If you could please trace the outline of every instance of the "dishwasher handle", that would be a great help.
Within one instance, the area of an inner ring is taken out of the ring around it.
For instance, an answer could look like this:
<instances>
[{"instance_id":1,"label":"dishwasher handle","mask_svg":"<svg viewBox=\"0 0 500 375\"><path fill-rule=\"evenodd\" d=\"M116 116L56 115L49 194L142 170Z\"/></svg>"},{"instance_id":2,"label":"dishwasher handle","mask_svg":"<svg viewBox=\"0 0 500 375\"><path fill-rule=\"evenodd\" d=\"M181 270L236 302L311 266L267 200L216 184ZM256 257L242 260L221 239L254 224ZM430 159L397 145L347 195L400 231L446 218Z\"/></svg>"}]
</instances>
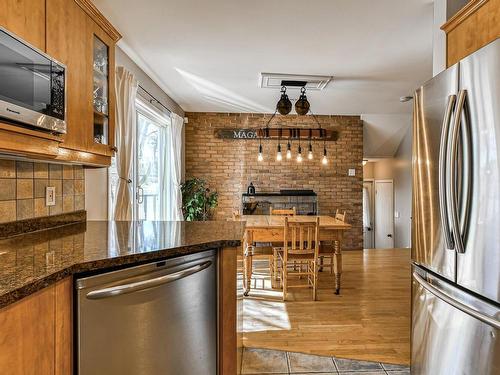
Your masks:
<instances>
[{"instance_id":1,"label":"dishwasher handle","mask_svg":"<svg viewBox=\"0 0 500 375\"><path fill-rule=\"evenodd\" d=\"M95 300L107 298L130 293L143 290L148 289L172 282L186 277L201 271L211 266L212 261L206 261L185 269L169 274L146 280L100 289L92 291L86 294L87 299Z\"/></svg>"}]
</instances>

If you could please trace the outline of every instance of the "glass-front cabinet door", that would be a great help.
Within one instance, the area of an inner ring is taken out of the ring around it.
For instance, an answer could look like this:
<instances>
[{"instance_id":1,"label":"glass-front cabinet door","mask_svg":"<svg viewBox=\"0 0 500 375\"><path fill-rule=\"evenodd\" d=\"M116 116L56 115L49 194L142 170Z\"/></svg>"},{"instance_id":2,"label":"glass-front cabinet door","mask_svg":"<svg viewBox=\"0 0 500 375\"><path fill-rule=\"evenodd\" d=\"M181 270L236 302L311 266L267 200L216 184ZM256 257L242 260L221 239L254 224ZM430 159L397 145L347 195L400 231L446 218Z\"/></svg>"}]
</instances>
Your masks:
<instances>
[{"instance_id":1,"label":"glass-front cabinet door","mask_svg":"<svg viewBox=\"0 0 500 375\"><path fill-rule=\"evenodd\" d=\"M114 147L114 53L113 42L106 33L95 24L92 42L92 99L93 125L91 130L90 151L96 153L104 155L112 155Z\"/></svg>"},{"instance_id":2,"label":"glass-front cabinet door","mask_svg":"<svg viewBox=\"0 0 500 375\"><path fill-rule=\"evenodd\" d=\"M109 98L108 94L109 66L109 48L104 42L95 35L94 34L93 45L93 119L94 123L93 128L93 139L96 144L108 144L109 126L109 117L108 104Z\"/></svg>"}]
</instances>

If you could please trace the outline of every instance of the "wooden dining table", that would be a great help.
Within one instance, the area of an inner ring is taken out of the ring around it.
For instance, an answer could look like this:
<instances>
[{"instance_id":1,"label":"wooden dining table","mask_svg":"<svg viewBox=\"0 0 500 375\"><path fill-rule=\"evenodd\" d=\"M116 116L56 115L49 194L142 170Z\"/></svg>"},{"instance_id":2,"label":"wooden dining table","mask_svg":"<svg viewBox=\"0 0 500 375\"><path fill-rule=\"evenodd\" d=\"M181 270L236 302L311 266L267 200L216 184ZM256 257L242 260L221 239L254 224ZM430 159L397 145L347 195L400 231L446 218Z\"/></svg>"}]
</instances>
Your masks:
<instances>
[{"instance_id":1,"label":"wooden dining table","mask_svg":"<svg viewBox=\"0 0 500 375\"><path fill-rule=\"evenodd\" d=\"M272 215L241 215L233 219L246 222L244 239L243 244L243 252L244 280L245 295L249 294L251 287L251 280L253 269L253 244L259 242L282 242L284 235L284 216ZM342 263L342 245L343 233L351 228L350 224L330 216L319 215L320 234L319 232L320 241L328 241L333 243L334 251L334 262L333 266L335 278L335 293L339 294L341 285ZM314 222L318 216L298 215L288 217L289 222Z\"/></svg>"}]
</instances>

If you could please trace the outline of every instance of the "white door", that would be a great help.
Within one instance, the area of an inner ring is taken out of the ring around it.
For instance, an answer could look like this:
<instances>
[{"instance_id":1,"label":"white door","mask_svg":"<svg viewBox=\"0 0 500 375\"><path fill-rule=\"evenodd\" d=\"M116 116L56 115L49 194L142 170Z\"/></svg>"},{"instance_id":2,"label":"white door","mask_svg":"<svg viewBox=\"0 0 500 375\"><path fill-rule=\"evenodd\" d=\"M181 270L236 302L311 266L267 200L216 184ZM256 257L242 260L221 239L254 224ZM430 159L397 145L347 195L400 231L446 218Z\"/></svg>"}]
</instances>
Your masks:
<instances>
[{"instance_id":1,"label":"white door","mask_svg":"<svg viewBox=\"0 0 500 375\"><path fill-rule=\"evenodd\" d=\"M393 182L389 180L382 180L378 181L375 181L375 248L394 248L394 221Z\"/></svg>"},{"instance_id":2,"label":"white door","mask_svg":"<svg viewBox=\"0 0 500 375\"><path fill-rule=\"evenodd\" d=\"M158 114L151 108L144 105L137 105L137 136L135 164L136 201L135 210L135 220L165 220L166 212L166 200L165 190L167 168L165 158L167 154L166 149L166 143L168 127L170 123L169 119Z\"/></svg>"},{"instance_id":3,"label":"white door","mask_svg":"<svg viewBox=\"0 0 500 375\"><path fill-rule=\"evenodd\" d=\"M169 186L167 159L168 155L166 148L167 138L170 125L170 119L167 115L160 112L143 100L137 99L136 104L136 116L135 141L133 147L133 174L131 179L132 187L132 220L147 220L158 221L165 220L167 207L166 192ZM115 203L117 187L119 178L116 166L116 160L114 157L109 172L109 189L110 193L109 206L110 218L112 218L113 208Z\"/></svg>"},{"instance_id":4,"label":"white door","mask_svg":"<svg viewBox=\"0 0 500 375\"><path fill-rule=\"evenodd\" d=\"M374 235L373 214L374 210L373 187L373 181L364 181L363 184L363 230L364 248L369 249L374 248Z\"/></svg>"}]
</instances>

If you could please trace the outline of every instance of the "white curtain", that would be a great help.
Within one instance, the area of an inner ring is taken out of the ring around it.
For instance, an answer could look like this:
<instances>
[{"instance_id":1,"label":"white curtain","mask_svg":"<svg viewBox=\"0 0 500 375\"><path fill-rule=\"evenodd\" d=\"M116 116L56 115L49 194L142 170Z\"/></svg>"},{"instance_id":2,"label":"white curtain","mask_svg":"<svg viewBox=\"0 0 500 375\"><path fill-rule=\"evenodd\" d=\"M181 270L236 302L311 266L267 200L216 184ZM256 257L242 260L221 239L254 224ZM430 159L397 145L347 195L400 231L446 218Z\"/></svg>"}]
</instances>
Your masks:
<instances>
[{"instance_id":1,"label":"white curtain","mask_svg":"<svg viewBox=\"0 0 500 375\"><path fill-rule=\"evenodd\" d=\"M177 221L183 220L182 209L182 197L180 188L182 175L182 161L183 129L184 119L175 113L171 113L171 125L167 134L167 141L166 145L168 151L167 168L167 173L170 183L163 184L169 187L166 190L167 201L166 199L167 211L166 220Z\"/></svg>"},{"instance_id":2,"label":"white curtain","mask_svg":"<svg viewBox=\"0 0 500 375\"><path fill-rule=\"evenodd\" d=\"M133 162L133 152L134 134L136 126L136 113L135 104L138 86L138 83L133 74L121 66L116 68L116 78L115 82L116 96L116 144L117 148L116 159L116 164L119 178L117 188L115 204L113 208L113 220L132 220L132 184Z\"/></svg>"}]
</instances>

